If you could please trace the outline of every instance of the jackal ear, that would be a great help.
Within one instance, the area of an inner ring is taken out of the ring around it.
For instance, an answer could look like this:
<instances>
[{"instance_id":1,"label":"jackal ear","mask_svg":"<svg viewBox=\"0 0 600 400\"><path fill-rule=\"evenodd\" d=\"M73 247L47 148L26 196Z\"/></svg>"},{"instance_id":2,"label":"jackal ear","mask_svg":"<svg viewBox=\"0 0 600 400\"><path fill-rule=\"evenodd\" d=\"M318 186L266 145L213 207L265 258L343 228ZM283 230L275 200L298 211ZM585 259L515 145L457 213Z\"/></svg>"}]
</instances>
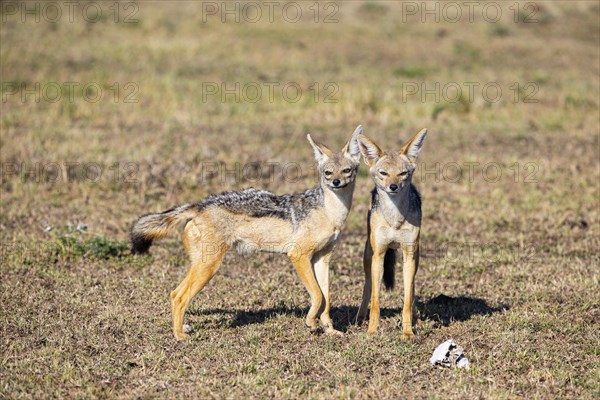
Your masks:
<instances>
[{"instance_id":1,"label":"jackal ear","mask_svg":"<svg viewBox=\"0 0 600 400\"><path fill-rule=\"evenodd\" d=\"M383 152L378 145L366 136L362 134L360 134L357 139L360 151L363 156L365 163L371 168L383 154Z\"/></svg>"},{"instance_id":2,"label":"jackal ear","mask_svg":"<svg viewBox=\"0 0 600 400\"><path fill-rule=\"evenodd\" d=\"M358 137L362 132L362 127L360 124L355 130L351 138L348 143L344 146L343 152L346 157L358 162L360 161L360 149L358 143Z\"/></svg>"},{"instance_id":3,"label":"jackal ear","mask_svg":"<svg viewBox=\"0 0 600 400\"><path fill-rule=\"evenodd\" d=\"M315 143L310 134L307 134L307 138L313 149L316 161L320 164L325 163L332 155L332 151L323 145Z\"/></svg>"},{"instance_id":4,"label":"jackal ear","mask_svg":"<svg viewBox=\"0 0 600 400\"><path fill-rule=\"evenodd\" d=\"M411 139L408 143L403 146L401 150L401 154L403 154L407 156L411 162L415 162L418 156L423 143L425 138L427 134L427 130L428 129L424 128Z\"/></svg>"}]
</instances>

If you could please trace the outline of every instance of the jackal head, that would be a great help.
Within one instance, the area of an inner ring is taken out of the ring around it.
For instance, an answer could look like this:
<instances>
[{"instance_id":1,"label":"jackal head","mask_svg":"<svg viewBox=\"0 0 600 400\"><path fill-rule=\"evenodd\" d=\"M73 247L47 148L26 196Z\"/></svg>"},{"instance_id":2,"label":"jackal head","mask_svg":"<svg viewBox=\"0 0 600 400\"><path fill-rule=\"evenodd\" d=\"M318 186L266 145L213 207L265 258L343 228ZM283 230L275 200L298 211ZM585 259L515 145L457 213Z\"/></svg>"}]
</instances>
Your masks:
<instances>
[{"instance_id":1,"label":"jackal head","mask_svg":"<svg viewBox=\"0 0 600 400\"><path fill-rule=\"evenodd\" d=\"M365 162L370 168L370 174L377 188L391 195L397 194L410 185L413 173L416 168L416 161L428 129L423 129L418 133L398 151L391 151L385 152L374 142L363 134L358 137L359 147Z\"/></svg>"},{"instance_id":2,"label":"jackal head","mask_svg":"<svg viewBox=\"0 0 600 400\"><path fill-rule=\"evenodd\" d=\"M318 164L318 171L322 185L330 188L335 191L343 189L354 183L360 162L360 152L357 139L362 131L362 126L359 125L355 130L351 138L341 151L337 152L332 151L324 145L315 143L309 133L307 139L313 148L315 157Z\"/></svg>"}]
</instances>

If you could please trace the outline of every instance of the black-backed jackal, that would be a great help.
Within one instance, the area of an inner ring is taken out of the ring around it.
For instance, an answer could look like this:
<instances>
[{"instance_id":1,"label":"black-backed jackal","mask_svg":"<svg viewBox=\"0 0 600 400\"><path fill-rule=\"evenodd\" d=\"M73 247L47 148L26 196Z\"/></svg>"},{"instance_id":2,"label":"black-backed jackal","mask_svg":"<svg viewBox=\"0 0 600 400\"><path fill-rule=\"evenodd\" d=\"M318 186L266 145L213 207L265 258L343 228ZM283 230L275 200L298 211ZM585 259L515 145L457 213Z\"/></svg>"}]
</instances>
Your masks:
<instances>
[{"instance_id":1,"label":"black-backed jackal","mask_svg":"<svg viewBox=\"0 0 600 400\"><path fill-rule=\"evenodd\" d=\"M310 295L311 305L305 322L312 332L318 329L318 317L326 333L340 333L334 329L329 313L329 264L332 253L351 207L360 156L357 138L362 129L359 125L347 145L339 152L333 152L325 146L316 143L307 135L317 161L320 183L318 187L301 193L288 195L276 195L268 191L249 189L238 192L228 192L211 196L199 203L182 205L160 213L144 215L135 222L131 230L132 252L137 253L146 253L154 240L164 237L178 225L184 224L183 241L191 262L187 275L176 289L170 294L171 299L174 337L184 339L189 336L183 332L183 320L185 311L192 297L200 291L217 272L227 251L233 246L271 252L287 254Z\"/></svg>"},{"instance_id":2,"label":"black-backed jackal","mask_svg":"<svg viewBox=\"0 0 600 400\"><path fill-rule=\"evenodd\" d=\"M403 258L403 272L404 300L402 316L404 338L409 339L414 336L412 328L413 314L414 279L419 265L419 239L422 216L420 195L411 182L418 155L428 130L423 129L398 151L385 152L369 138L360 134L358 140L360 149L366 164L370 167L370 174L375 184L368 219L368 237L366 242L363 261L365 276L365 282L361 305L357 314L357 324L365 318L370 301L370 315L368 333L376 334L380 318L379 296L382 279L388 289L394 286L395 251L400 248Z\"/></svg>"}]
</instances>

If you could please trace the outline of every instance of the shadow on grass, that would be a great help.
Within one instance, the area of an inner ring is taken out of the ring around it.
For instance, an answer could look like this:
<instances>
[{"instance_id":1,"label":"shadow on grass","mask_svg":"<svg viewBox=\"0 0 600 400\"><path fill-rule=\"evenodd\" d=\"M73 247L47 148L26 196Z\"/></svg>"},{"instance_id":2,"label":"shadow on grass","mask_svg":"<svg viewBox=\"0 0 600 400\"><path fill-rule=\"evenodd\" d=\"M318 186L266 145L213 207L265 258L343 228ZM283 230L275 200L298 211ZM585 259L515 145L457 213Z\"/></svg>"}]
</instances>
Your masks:
<instances>
[{"instance_id":1,"label":"shadow on grass","mask_svg":"<svg viewBox=\"0 0 600 400\"><path fill-rule=\"evenodd\" d=\"M278 306L270 308L257 310L246 310L224 309L189 310L189 315L199 316L204 315L234 315L233 319L229 324L230 327L237 327L262 323L269 319L279 315L289 315L297 317L304 317L308 311L308 307L304 308L296 307Z\"/></svg>"},{"instance_id":2,"label":"shadow on grass","mask_svg":"<svg viewBox=\"0 0 600 400\"><path fill-rule=\"evenodd\" d=\"M441 294L424 302L416 299L415 306L419 318L433 320L437 326L449 326L452 322L468 320L474 316L481 315L489 315L509 309L509 305L501 305L497 307L489 306L484 299L464 296L452 297ZM292 316L303 319L308 311L308 307L301 308L297 307L278 306L254 311L224 309L190 310L190 315L234 315L233 319L228 325L232 327L237 327L263 323L267 320L279 315ZM358 306L341 306L332 308L330 313L336 329L346 332L353 323L358 310ZM402 307L396 308L382 308L380 312L383 319L401 315Z\"/></svg>"},{"instance_id":3,"label":"shadow on grass","mask_svg":"<svg viewBox=\"0 0 600 400\"><path fill-rule=\"evenodd\" d=\"M441 294L425 302L416 301L416 307L419 317L435 321L437 325L445 326L449 326L451 322L470 320L473 316L484 315L489 315L509 309L509 305L504 304L497 307L489 306L485 300L480 298L463 296L452 297Z\"/></svg>"}]
</instances>

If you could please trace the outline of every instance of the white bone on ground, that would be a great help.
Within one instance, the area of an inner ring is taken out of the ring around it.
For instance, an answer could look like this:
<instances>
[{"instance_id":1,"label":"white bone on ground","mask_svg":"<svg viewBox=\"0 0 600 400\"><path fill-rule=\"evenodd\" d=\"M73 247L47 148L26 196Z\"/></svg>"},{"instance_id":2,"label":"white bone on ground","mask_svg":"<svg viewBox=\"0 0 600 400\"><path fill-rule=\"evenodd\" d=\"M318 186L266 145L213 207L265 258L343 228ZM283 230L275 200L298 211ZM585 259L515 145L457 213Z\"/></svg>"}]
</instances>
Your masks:
<instances>
[{"instance_id":1,"label":"white bone on ground","mask_svg":"<svg viewBox=\"0 0 600 400\"><path fill-rule=\"evenodd\" d=\"M450 367L455 364L459 368L469 368L469 362L467 358L464 354L464 349L456 344L456 342L452 339L450 339L439 345L435 350L430 360L431 366L440 365L446 367Z\"/></svg>"}]
</instances>

